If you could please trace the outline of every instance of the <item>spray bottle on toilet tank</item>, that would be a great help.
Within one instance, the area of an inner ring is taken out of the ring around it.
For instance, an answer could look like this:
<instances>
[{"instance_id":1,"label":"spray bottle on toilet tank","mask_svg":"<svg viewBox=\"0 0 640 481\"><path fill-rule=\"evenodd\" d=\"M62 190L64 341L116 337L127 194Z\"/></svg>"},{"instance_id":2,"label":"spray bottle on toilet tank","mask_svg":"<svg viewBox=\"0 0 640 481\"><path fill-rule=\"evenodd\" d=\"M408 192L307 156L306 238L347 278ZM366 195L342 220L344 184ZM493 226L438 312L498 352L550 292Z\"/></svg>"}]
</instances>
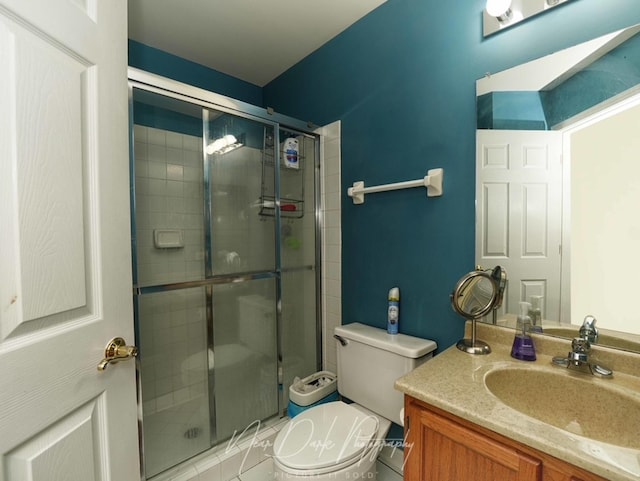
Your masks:
<instances>
[{"instance_id":1,"label":"spray bottle on toilet tank","mask_svg":"<svg viewBox=\"0 0 640 481\"><path fill-rule=\"evenodd\" d=\"M398 334L399 314L399 307L400 295L398 286L390 289L388 296L388 321L387 330L389 334Z\"/></svg>"}]
</instances>

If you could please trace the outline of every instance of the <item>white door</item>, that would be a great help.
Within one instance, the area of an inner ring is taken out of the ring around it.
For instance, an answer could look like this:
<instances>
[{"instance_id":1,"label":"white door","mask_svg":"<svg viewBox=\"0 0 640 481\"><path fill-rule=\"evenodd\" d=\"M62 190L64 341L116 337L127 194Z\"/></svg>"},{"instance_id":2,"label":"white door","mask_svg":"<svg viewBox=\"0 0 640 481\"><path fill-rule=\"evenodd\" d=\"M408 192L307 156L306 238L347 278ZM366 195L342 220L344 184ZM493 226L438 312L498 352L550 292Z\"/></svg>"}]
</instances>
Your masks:
<instances>
[{"instance_id":1,"label":"white door","mask_svg":"<svg viewBox=\"0 0 640 481\"><path fill-rule=\"evenodd\" d=\"M126 0L0 0L0 242L0 481L53 481L134 480L139 478L134 361L123 361L99 372L97 368L109 339L119 336L133 342L128 177L127 25Z\"/></svg>"},{"instance_id":2,"label":"white door","mask_svg":"<svg viewBox=\"0 0 640 481\"><path fill-rule=\"evenodd\" d=\"M530 301L531 296L538 295L543 296L543 315L545 319L560 320L562 193L562 136L559 132L541 131L477 130L476 186L477 212L476 241L476 263L487 269L499 264L507 270L508 282L502 311L517 314L519 301Z\"/></svg>"}]
</instances>

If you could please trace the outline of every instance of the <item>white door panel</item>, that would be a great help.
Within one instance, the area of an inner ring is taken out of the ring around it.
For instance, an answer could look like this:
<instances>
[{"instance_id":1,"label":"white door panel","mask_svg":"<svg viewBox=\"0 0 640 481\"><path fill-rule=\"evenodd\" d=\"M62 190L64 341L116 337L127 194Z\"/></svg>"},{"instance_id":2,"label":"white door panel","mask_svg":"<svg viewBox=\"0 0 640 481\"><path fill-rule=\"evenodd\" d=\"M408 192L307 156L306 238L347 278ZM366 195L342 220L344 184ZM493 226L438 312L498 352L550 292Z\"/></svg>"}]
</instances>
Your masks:
<instances>
[{"instance_id":1,"label":"white door panel","mask_svg":"<svg viewBox=\"0 0 640 481\"><path fill-rule=\"evenodd\" d=\"M544 299L543 306L545 318L558 320L560 315L561 237L562 199L561 136L558 132L542 131L519 131L477 130L477 200L476 262L486 268L501 264L507 271L508 281L502 312L517 313L518 302L524 300L529 301L532 295L542 295Z\"/></svg>"},{"instance_id":2,"label":"white door panel","mask_svg":"<svg viewBox=\"0 0 640 481\"><path fill-rule=\"evenodd\" d=\"M126 1L0 0L0 60L4 69L0 81L0 201L0 457L0 480L71 481L126 479L139 478L134 362L121 362L100 373L97 368L109 339L120 336L133 343L130 266L126 54Z\"/></svg>"}]
</instances>

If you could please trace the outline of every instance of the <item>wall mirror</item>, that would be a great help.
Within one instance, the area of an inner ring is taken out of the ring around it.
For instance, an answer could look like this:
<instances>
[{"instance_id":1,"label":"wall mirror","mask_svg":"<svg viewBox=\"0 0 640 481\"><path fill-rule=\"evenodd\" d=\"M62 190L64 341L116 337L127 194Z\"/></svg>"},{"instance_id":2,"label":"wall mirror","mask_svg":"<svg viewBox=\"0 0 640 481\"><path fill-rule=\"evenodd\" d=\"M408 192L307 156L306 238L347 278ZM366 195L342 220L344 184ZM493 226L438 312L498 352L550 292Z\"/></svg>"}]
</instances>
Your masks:
<instances>
[{"instance_id":1,"label":"wall mirror","mask_svg":"<svg viewBox=\"0 0 640 481\"><path fill-rule=\"evenodd\" d=\"M640 214L640 34L640 24L606 35L502 72L489 74L477 81L476 226L476 265L503 265L509 274L509 281L497 323L514 324L519 301L541 301L545 334L576 337L584 316L594 315L602 334L602 344L640 352L640 318L636 306L638 280L636 273L640 271Z\"/></svg>"}]
</instances>

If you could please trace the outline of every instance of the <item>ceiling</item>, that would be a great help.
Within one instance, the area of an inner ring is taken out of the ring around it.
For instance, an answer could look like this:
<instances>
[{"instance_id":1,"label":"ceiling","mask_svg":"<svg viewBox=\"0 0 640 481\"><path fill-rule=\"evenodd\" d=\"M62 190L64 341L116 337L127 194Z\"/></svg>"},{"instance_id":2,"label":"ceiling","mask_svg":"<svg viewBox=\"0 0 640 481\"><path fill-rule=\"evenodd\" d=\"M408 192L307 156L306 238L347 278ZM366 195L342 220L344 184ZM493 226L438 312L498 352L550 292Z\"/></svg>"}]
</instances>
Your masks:
<instances>
[{"instance_id":1,"label":"ceiling","mask_svg":"<svg viewBox=\"0 0 640 481\"><path fill-rule=\"evenodd\" d=\"M129 26L129 38L147 45L195 62L259 86L263 86L387 0L128 0Z\"/></svg>"}]
</instances>

